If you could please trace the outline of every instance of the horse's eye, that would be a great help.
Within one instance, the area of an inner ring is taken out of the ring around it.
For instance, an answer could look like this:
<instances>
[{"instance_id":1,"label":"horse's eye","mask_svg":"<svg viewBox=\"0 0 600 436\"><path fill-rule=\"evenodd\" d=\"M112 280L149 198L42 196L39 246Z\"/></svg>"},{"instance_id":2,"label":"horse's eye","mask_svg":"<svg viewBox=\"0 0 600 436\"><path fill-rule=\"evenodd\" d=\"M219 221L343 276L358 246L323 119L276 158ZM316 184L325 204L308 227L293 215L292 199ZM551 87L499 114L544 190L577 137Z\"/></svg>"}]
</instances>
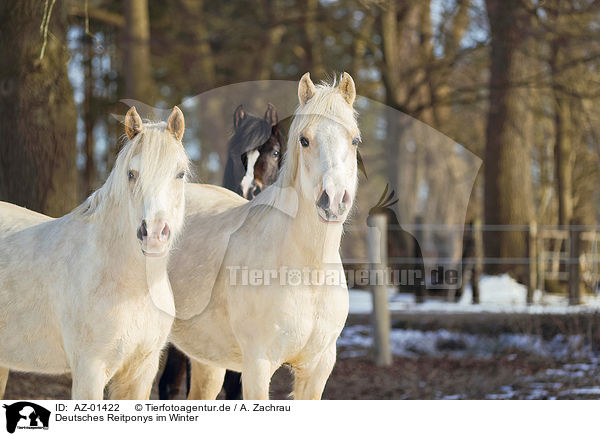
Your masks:
<instances>
[{"instance_id":1,"label":"horse's eye","mask_svg":"<svg viewBox=\"0 0 600 436\"><path fill-rule=\"evenodd\" d=\"M185 171L180 172L179 174L177 174L176 178L179 179L183 179L185 175Z\"/></svg>"},{"instance_id":2,"label":"horse's eye","mask_svg":"<svg viewBox=\"0 0 600 436\"><path fill-rule=\"evenodd\" d=\"M273 153L273 157L277 158L278 156L279 158L279 151L274 151Z\"/></svg>"},{"instance_id":3,"label":"horse's eye","mask_svg":"<svg viewBox=\"0 0 600 436\"><path fill-rule=\"evenodd\" d=\"M134 170L129 170L128 175L128 180L131 181L135 181L137 178L137 172Z\"/></svg>"},{"instance_id":4,"label":"horse's eye","mask_svg":"<svg viewBox=\"0 0 600 436\"><path fill-rule=\"evenodd\" d=\"M358 146L361 141L360 142L360 138L356 137L358 138L354 138L352 142L352 143L354 146Z\"/></svg>"},{"instance_id":5,"label":"horse's eye","mask_svg":"<svg viewBox=\"0 0 600 436\"><path fill-rule=\"evenodd\" d=\"M307 147L309 146L309 142L307 138L303 136L300 137L300 142L303 147Z\"/></svg>"}]
</instances>

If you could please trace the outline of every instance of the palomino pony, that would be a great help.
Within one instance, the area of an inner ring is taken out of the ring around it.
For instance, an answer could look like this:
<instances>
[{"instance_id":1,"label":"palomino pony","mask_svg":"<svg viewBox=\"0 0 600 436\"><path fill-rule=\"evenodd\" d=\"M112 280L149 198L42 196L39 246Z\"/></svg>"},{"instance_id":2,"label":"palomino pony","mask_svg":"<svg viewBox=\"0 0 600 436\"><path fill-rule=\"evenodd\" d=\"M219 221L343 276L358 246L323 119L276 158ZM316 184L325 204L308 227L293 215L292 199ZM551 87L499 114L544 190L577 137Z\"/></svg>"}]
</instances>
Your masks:
<instances>
[{"instance_id":1,"label":"palomino pony","mask_svg":"<svg viewBox=\"0 0 600 436\"><path fill-rule=\"evenodd\" d=\"M228 144L228 158L224 174L222 186L250 200L262 190L275 182L281 166L284 143L284 136L281 128L278 124L279 120L276 108L270 102L263 117L259 117L247 112L242 104L235 109L233 116L233 134ZM190 371L188 358L173 346L169 346L164 369L159 382L159 396L161 400L173 399L178 393L187 370L187 383L189 392L189 376ZM241 399L241 374L227 370L224 386L226 394L226 399Z\"/></svg>"},{"instance_id":2,"label":"palomino pony","mask_svg":"<svg viewBox=\"0 0 600 436\"><path fill-rule=\"evenodd\" d=\"M147 399L158 367L160 353L167 339L173 320L174 306L167 275L167 261L170 248L183 226L185 205L184 182L189 162L181 142L184 131L184 119L180 109L174 108L167 123L144 124L133 106L124 118L128 140L119 154L115 166L104 185L72 212L56 220L6 203L0 203L0 350L0 394L4 393L9 369L54 374L72 372L72 399L102 399L105 385L110 381L110 396L114 399Z\"/></svg>"},{"instance_id":3,"label":"palomino pony","mask_svg":"<svg viewBox=\"0 0 600 436\"><path fill-rule=\"evenodd\" d=\"M307 72L300 80L298 93L300 103L291 126L284 163L276 183L249 202L223 189L206 185L189 185L185 236L174 253L169 271L177 312L170 339L178 348L193 359L190 398L214 399L220 390L226 368L242 372L244 399L268 399L271 376L278 367L287 362L295 371L295 399L319 399L336 359L336 341L344 325L348 311L348 295L339 250L344 223L352 206L357 186L357 146L360 140L353 105L356 93L353 79L345 73L338 85L314 85ZM235 273L245 271L261 273L279 271L280 275L269 282L250 285ZM323 272L334 280L305 283L284 275L282 271L300 272L305 269L321 277Z\"/></svg>"}]
</instances>

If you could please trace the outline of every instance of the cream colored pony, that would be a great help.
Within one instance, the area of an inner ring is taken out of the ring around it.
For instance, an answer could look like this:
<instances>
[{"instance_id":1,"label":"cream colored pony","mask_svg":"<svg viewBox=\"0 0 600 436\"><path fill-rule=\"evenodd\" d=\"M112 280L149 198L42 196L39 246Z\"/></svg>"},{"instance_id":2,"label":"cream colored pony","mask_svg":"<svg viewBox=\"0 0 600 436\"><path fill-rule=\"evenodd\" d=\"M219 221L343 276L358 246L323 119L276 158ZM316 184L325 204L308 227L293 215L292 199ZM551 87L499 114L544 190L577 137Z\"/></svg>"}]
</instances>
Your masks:
<instances>
[{"instance_id":1,"label":"cream colored pony","mask_svg":"<svg viewBox=\"0 0 600 436\"><path fill-rule=\"evenodd\" d=\"M188 166L188 159L181 143L184 130L183 113L175 107L167 123L144 124L134 108L130 108L125 119L128 141L119 154L114 168L105 184L74 211L56 220L6 203L0 203L0 367L0 395L4 393L9 369L54 374L72 372L72 399L102 399L105 386L110 379L110 396L114 399L147 399L158 367L159 358L172 324L174 309L166 271L168 252L184 223L184 179Z\"/></svg>"},{"instance_id":2,"label":"cream colored pony","mask_svg":"<svg viewBox=\"0 0 600 436\"><path fill-rule=\"evenodd\" d=\"M277 182L250 202L224 189L206 185L189 185L185 237L174 252L169 271L177 312L170 340L193 360L190 399L214 399L221 390L225 368L242 372L244 399L268 399L270 379L275 370L286 362L294 368L296 377L294 394L296 399L320 399L336 358L336 341L345 323L348 311L348 294L339 253L343 224L351 208L357 185L357 149L359 134L354 111L355 87L352 78L346 72L338 85L314 85L307 72L300 80L298 92L300 105L291 126L285 162ZM243 278L231 276L246 268L258 271L308 270L312 272L334 272L335 280L330 284L292 283L278 277L268 284L252 285L243 284Z\"/></svg>"}]
</instances>

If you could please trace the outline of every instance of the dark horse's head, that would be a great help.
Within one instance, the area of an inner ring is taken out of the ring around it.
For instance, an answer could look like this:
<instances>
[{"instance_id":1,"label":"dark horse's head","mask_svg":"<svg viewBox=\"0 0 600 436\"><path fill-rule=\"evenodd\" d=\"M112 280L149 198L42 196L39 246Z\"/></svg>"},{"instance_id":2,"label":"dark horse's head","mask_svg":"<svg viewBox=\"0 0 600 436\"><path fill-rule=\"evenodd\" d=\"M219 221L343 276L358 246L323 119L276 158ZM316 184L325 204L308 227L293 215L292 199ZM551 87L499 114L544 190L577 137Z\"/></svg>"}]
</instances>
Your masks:
<instances>
[{"instance_id":1,"label":"dark horse's head","mask_svg":"<svg viewBox=\"0 0 600 436\"><path fill-rule=\"evenodd\" d=\"M264 117L258 117L246 112L243 105L238 106L234 112L233 119L233 134L228 146L228 159L224 175L223 186L238 193L246 198L251 199L255 196L265 187L275 182L282 160L284 136L278 125L278 116L275 107L269 103Z\"/></svg>"}]
</instances>

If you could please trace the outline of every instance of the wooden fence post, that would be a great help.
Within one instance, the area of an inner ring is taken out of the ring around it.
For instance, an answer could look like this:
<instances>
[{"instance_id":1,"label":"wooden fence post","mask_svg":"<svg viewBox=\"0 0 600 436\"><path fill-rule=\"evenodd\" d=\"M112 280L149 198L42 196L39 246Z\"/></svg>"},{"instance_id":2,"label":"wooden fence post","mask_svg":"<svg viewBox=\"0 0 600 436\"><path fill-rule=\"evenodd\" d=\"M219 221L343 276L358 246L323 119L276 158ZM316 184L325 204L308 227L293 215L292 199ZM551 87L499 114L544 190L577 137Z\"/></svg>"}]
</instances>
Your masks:
<instances>
[{"instance_id":1,"label":"wooden fence post","mask_svg":"<svg viewBox=\"0 0 600 436\"><path fill-rule=\"evenodd\" d=\"M480 218L476 218L474 222L473 231L475 246L475 256L471 279L472 287L472 304L479 304L480 302L479 281L483 268L482 260L484 256L483 249L483 238L482 223Z\"/></svg>"},{"instance_id":2,"label":"wooden fence post","mask_svg":"<svg viewBox=\"0 0 600 436\"><path fill-rule=\"evenodd\" d=\"M545 271L546 267L545 254L545 246L544 241L545 233L543 227L542 229L538 228L537 248L538 264L538 270L537 277L538 287L545 293Z\"/></svg>"},{"instance_id":3,"label":"wooden fence post","mask_svg":"<svg viewBox=\"0 0 600 436\"><path fill-rule=\"evenodd\" d=\"M415 228L413 245L410 255L414 260L408 264L413 266L409 269L415 269L419 261L423 263L422 254L419 245L419 241L423 241L423 218L420 216L415 216L415 222L416 228ZM414 289L415 299L416 304L425 303L426 285L425 270L423 267L423 277L420 278L424 281L422 286L416 285Z\"/></svg>"},{"instance_id":4,"label":"wooden fence post","mask_svg":"<svg viewBox=\"0 0 600 436\"><path fill-rule=\"evenodd\" d=\"M578 305L580 302L580 264L579 260L580 254L580 231L579 227L575 221L571 221L569 232L569 279L569 305Z\"/></svg>"},{"instance_id":5,"label":"wooden fence post","mask_svg":"<svg viewBox=\"0 0 600 436\"><path fill-rule=\"evenodd\" d=\"M377 366L388 366L392 364L392 357L390 347L390 316L388 304L388 291L385 276L387 276L387 216L383 214L376 214L369 217L369 225L374 230L367 233L367 243L370 271L369 270L373 304L372 321L374 344L374 358ZM383 281L377 280L377 271L386 271L386 274L379 274Z\"/></svg>"},{"instance_id":6,"label":"wooden fence post","mask_svg":"<svg viewBox=\"0 0 600 436\"><path fill-rule=\"evenodd\" d=\"M528 305L533 304L533 294L537 286L537 226L536 222L531 222L529 227L528 236L528 281L526 301Z\"/></svg>"}]
</instances>

